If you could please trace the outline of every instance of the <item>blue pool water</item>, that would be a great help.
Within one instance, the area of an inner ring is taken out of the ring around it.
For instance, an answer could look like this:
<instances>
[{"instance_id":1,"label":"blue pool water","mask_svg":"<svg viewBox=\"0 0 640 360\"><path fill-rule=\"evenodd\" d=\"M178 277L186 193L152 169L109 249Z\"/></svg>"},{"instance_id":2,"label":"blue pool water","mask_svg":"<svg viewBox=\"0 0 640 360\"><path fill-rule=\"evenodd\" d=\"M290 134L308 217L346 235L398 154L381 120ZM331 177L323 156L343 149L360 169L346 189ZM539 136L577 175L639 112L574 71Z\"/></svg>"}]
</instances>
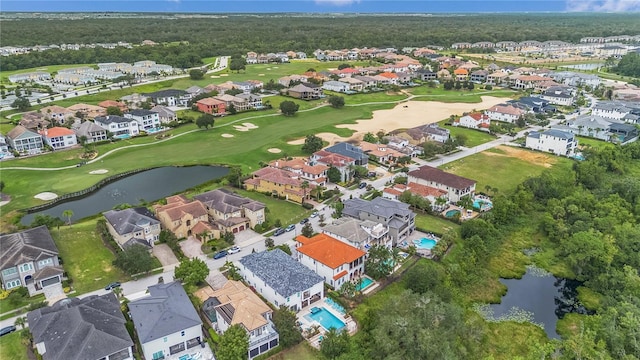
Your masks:
<instances>
[{"instance_id":1,"label":"blue pool water","mask_svg":"<svg viewBox=\"0 0 640 360\"><path fill-rule=\"evenodd\" d=\"M473 203L473 207L476 208L483 210L484 209L488 209L492 208L492 204L491 201L484 199L480 199L476 198Z\"/></svg>"},{"instance_id":2,"label":"blue pool water","mask_svg":"<svg viewBox=\"0 0 640 360\"><path fill-rule=\"evenodd\" d=\"M129 134L121 134L123 135L118 135L114 136L115 138L122 139L127 139L131 137Z\"/></svg>"},{"instance_id":3,"label":"blue pool water","mask_svg":"<svg viewBox=\"0 0 640 360\"><path fill-rule=\"evenodd\" d=\"M334 309L339 312L343 314L346 314L346 312L344 308L339 304L332 299L327 297L326 299L325 297L325 302L329 305Z\"/></svg>"},{"instance_id":4,"label":"blue pool water","mask_svg":"<svg viewBox=\"0 0 640 360\"><path fill-rule=\"evenodd\" d=\"M345 327L345 323L343 322L330 312L323 307L318 312L310 314L309 317L313 320L319 323L322 327L328 331L332 328L337 330L341 330Z\"/></svg>"},{"instance_id":5,"label":"blue pool water","mask_svg":"<svg viewBox=\"0 0 640 360\"><path fill-rule=\"evenodd\" d=\"M373 282L374 281L367 277L363 277L356 286L356 290L358 291L362 291L371 285Z\"/></svg>"},{"instance_id":6,"label":"blue pool water","mask_svg":"<svg viewBox=\"0 0 640 360\"><path fill-rule=\"evenodd\" d=\"M426 238L422 238L419 240L414 240L414 245L419 249L427 249L429 250L433 248L437 243L438 242L434 239Z\"/></svg>"},{"instance_id":7,"label":"blue pool water","mask_svg":"<svg viewBox=\"0 0 640 360\"><path fill-rule=\"evenodd\" d=\"M145 130L146 132L151 134L154 133L158 132L163 130L163 128L150 128Z\"/></svg>"},{"instance_id":8,"label":"blue pool water","mask_svg":"<svg viewBox=\"0 0 640 360\"><path fill-rule=\"evenodd\" d=\"M450 218L454 217L456 214L460 214L460 211L458 210L450 210L445 213L445 217Z\"/></svg>"}]
</instances>

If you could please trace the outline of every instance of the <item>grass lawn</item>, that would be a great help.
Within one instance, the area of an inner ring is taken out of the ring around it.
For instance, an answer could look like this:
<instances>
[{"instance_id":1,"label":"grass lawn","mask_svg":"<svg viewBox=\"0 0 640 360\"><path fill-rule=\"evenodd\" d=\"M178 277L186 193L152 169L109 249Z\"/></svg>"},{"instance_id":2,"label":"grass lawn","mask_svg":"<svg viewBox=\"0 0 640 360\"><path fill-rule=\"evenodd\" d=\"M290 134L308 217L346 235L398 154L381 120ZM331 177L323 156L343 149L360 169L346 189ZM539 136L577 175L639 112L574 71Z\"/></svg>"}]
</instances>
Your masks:
<instances>
[{"instance_id":1,"label":"grass lawn","mask_svg":"<svg viewBox=\"0 0 640 360\"><path fill-rule=\"evenodd\" d=\"M279 218L283 226L293 223L294 224L309 216L314 210L306 210L299 204L267 196L267 195L257 192L249 191L233 188L232 190L241 195L263 203L267 206L268 212L266 215L272 225Z\"/></svg>"},{"instance_id":2,"label":"grass lawn","mask_svg":"<svg viewBox=\"0 0 640 360\"><path fill-rule=\"evenodd\" d=\"M73 282L73 286L77 295L99 289L114 281L124 281L128 278L118 269L111 264L115 257L104 245L102 241L95 231L96 224L98 217L68 226L63 226L58 230L52 230L51 234L60 252L60 257L65 261L63 265Z\"/></svg>"},{"instance_id":3,"label":"grass lawn","mask_svg":"<svg viewBox=\"0 0 640 360\"><path fill-rule=\"evenodd\" d=\"M0 358L9 360L28 360L27 352L27 348L23 344L22 345L19 330L10 334L0 337Z\"/></svg>"},{"instance_id":4,"label":"grass lawn","mask_svg":"<svg viewBox=\"0 0 640 360\"><path fill-rule=\"evenodd\" d=\"M41 302L45 300L44 294L40 294L32 297L27 297L20 299L23 300L15 304L11 304L7 299L0 300L0 314L6 313L6 312L26 306L31 304ZM9 316L10 318L16 314L13 314Z\"/></svg>"},{"instance_id":5,"label":"grass lawn","mask_svg":"<svg viewBox=\"0 0 640 360\"><path fill-rule=\"evenodd\" d=\"M450 229L459 230L460 225L437 216L426 214L417 213L415 221L418 228L431 232L438 234L442 234Z\"/></svg>"},{"instance_id":6,"label":"grass lawn","mask_svg":"<svg viewBox=\"0 0 640 360\"><path fill-rule=\"evenodd\" d=\"M554 166L569 169L573 162L572 160L543 153L521 149L501 146L440 166L442 170L472 179L477 181L476 189L483 192L487 185L497 189L502 193L511 192L521 183L528 178L539 175L546 169Z\"/></svg>"},{"instance_id":7,"label":"grass lawn","mask_svg":"<svg viewBox=\"0 0 640 360\"><path fill-rule=\"evenodd\" d=\"M268 360L316 360L323 359L318 350L313 349L305 340L299 344L291 348L285 350L268 358Z\"/></svg>"},{"instance_id":8,"label":"grass lawn","mask_svg":"<svg viewBox=\"0 0 640 360\"><path fill-rule=\"evenodd\" d=\"M579 147L587 147L600 148L615 147L616 145L612 143L605 141L597 139L580 136L577 136Z\"/></svg>"},{"instance_id":9,"label":"grass lawn","mask_svg":"<svg viewBox=\"0 0 640 360\"><path fill-rule=\"evenodd\" d=\"M514 91L506 89L486 90L482 89L466 90L444 90L443 87L431 88L427 86L420 86L406 90L416 97L412 100L425 101L458 102L463 103L478 103L482 101L481 96L505 97L516 97L518 93Z\"/></svg>"},{"instance_id":10,"label":"grass lawn","mask_svg":"<svg viewBox=\"0 0 640 360\"><path fill-rule=\"evenodd\" d=\"M544 344L549 341L544 331L538 326L528 323L503 322L497 323L487 323L488 328L486 349L491 354L491 358L497 360L511 360L521 355L523 359L531 355L532 347L533 343Z\"/></svg>"},{"instance_id":11,"label":"grass lawn","mask_svg":"<svg viewBox=\"0 0 640 360\"><path fill-rule=\"evenodd\" d=\"M444 120L438 123L440 126L450 131L450 135L454 138L458 135L464 135L467 139L465 145L467 147L474 147L491 141L496 139L495 136L486 132L461 127L446 125L450 120Z\"/></svg>"}]
</instances>

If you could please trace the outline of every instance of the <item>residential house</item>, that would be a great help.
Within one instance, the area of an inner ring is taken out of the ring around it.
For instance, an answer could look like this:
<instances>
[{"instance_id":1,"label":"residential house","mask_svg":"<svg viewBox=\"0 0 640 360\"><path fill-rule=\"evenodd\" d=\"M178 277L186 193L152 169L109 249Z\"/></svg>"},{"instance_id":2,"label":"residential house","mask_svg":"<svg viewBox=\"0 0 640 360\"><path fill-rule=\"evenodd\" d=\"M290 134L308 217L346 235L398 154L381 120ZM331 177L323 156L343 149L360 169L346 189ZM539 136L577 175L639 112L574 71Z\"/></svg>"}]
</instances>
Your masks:
<instances>
[{"instance_id":1,"label":"residential house","mask_svg":"<svg viewBox=\"0 0 640 360\"><path fill-rule=\"evenodd\" d=\"M9 150L9 146L5 136L0 133L0 160L4 159L5 158L13 157L12 153Z\"/></svg>"},{"instance_id":2,"label":"residential house","mask_svg":"<svg viewBox=\"0 0 640 360\"><path fill-rule=\"evenodd\" d=\"M78 113L82 114L84 117L84 119L92 119L99 116L103 116L107 115L106 109L100 106L93 105L80 103L69 106L67 109L73 112L74 116Z\"/></svg>"},{"instance_id":3,"label":"residential house","mask_svg":"<svg viewBox=\"0 0 640 360\"><path fill-rule=\"evenodd\" d=\"M167 284L156 284L148 287L148 295L133 301L128 304L130 315L141 346L144 358L150 360L163 359L178 354L195 347L199 347L204 340L202 329L202 321L183 287L179 282L172 282Z\"/></svg>"},{"instance_id":4,"label":"residential house","mask_svg":"<svg viewBox=\"0 0 640 360\"><path fill-rule=\"evenodd\" d=\"M517 100L513 100L507 101L507 103L522 109L536 113L545 113L557 111L555 110L557 109L546 100L539 97L525 96Z\"/></svg>"},{"instance_id":5,"label":"residential house","mask_svg":"<svg viewBox=\"0 0 640 360\"><path fill-rule=\"evenodd\" d=\"M136 244L142 245L150 249L157 240L158 242L161 229L160 222L146 207L136 207L120 210L109 210L103 214L106 220L106 224L109 231L118 245L123 249Z\"/></svg>"},{"instance_id":6,"label":"residential house","mask_svg":"<svg viewBox=\"0 0 640 360\"><path fill-rule=\"evenodd\" d=\"M342 155L351 158L355 160L355 165L366 166L368 162L368 155L364 153L362 149L356 146L346 142L340 142L335 144L324 149L324 151L328 152Z\"/></svg>"},{"instance_id":7,"label":"residential house","mask_svg":"<svg viewBox=\"0 0 640 360\"><path fill-rule=\"evenodd\" d=\"M471 73L470 77L470 81L481 84L482 83L486 82L487 78L488 74L489 75L488 71L484 70L476 70Z\"/></svg>"},{"instance_id":8,"label":"residential house","mask_svg":"<svg viewBox=\"0 0 640 360\"><path fill-rule=\"evenodd\" d=\"M158 116L161 124L165 124L176 121L178 120L176 112L165 106L161 105L157 105L149 109L153 112L158 113Z\"/></svg>"},{"instance_id":9,"label":"residential house","mask_svg":"<svg viewBox=\"0 0 640 360\"><path fill-rule=\"evenodd\" d=\"M609 119L616 120L621 120L626 122L625 116L629 114L640 115L640 103L617 101L598 101L595 105L592 110L592 115L599 116Z\"/></svg>"},{"instance_id":10,"label":"residential house","mask_svg":"<svg viewBox=\"0 0 640 360\"><path fill-rule=\"evenodd\" d=\"M508 72L504 71L498 71L487 75L486 84L491 85L504 85L508 84L510 75Z\"/></svg>"},{"instance_id":11,"label":"residential house","mask_svg":"<svg viewBox=\"0 0 640 360\"><path fill-rule=\"evenodd\" d=\"M319 233L310 238L303 235L299 235L295 238L296 244L296 255L299 262L310 269L323 278L325 283L337 291L344 283L352 281L359 278L364 275L365 252L342 241L336 239L324 233Z\"/></svg>"},{"instance_id":12,"label":"residential house","mask_svg":"<svg viewBox=\"0 0 640 360\"><path fill-rule=\"evenodd\" d=\"M456 80L459 81L465 81L467 80L469 76L469 72L467 69L463 68L458 68L454 70L454 75Z\"/></svg>"},{"instance_id":13,"label":"residential house","mask_svg":"<svg viewBox=\"0 0 640 360\"><path fill-rule=\"evenodd\" d=\"M248 109L252 109L257 110L263 108L262 100L262 96L254 94L248 93L250 94L240 94L236 95L237 98L242 99L243 99L245 104Z\"/></svg>"},{"instance_id":14,"label":"residential house","mask_svg":"<svg viewBox=\"0 0 640 360\"><path fill-rule=\"evenodd\" d=\"M266 304L248 287L239 281L229 280L221 288L216 290L206 287L197 291L195 295L203 301L202 309L212 323L214 328L218 333L223 334L231 325L239 325L247 332L249 339L248 358L251 359L270 350L279 344L279 335L272 322L273 310Z\"/></svg>"},{"instance_id":15,"label":"residential house","mask_svg":"<svg viewBox=\"0 0 640 360\"><path fill-rule=\"evenodd\" d=\"M36 72L23 73L11 75L8 78L10 82L15 83L25 82L32 81L44 81L51 80L51 75L47 72L36 71Z\"/></svg>"},{"instance_id":16,"label":"residential house","mask_svg":"<svg viewBox=\"0 0 640 360\"><path fill-rule=\"evenodd\" d=\"M339 92L344 93L349 91L350 89L350 84L340 81L334 81L333 80L329 81L323 82L322 89L329 91Z\"/></svg>"},{"instance_id":17,"label":"residential house","mask_svg":"<svg viewBox=\"0 0 640 360\"><path fill-rule=\"evenodd\" d=\"M121 310L121 305L113 291L103 295L91 295L81 299L77 297L60 301L51 306L37 309L27 313L27 319L35 347L43 360L134 360L133 349L134 344L125 326L126 321Z\"/></svg>"},{"instance_id":18,"label":"residential house","mask_svg":"<svg viewBox=\"0 0 640 360\"><path fill-rule=\"evenodd\" d=\"M207 91L203 88L199 86L194 85L186 89L185 88L185 92L191 96L192 98L202 94L205 94L206 92Z\"/></svg>"},{"instance_id":19,"label":"residential house","mask_svg":"<svg viewBox=\"0 0 640 360\"><path fill-rule=\"evenodd\" d=\"M376 75L376 79L382 78L383 79L378 82L382 82L388 85L399 85L399 78L397 74L392 72L383 72L378 75Z\"/></svg>"},{"instance_id":20,"label":"residential house","mask_svg":"<svg viewBox=\"0 0 640 360\"><path fill-rule=\"evenodd\" d=\"M617 120L594 115L581 115L574 120L569 122L565 125L556 125L551 128L569 132L576 135L584 136L623 144L632 141L638 137L638 130L634 125L626 124L621 120Z\"/></svg>"},{"instance_id":21,"label":"residential house","mask_svg":"<svg viewBox=\"0 0 640 360\"><path fill-rule=\"evenodd\" d=\"M46 118L55 122L61 125L70 120L74 117L75 113L69 109L59 106L55 105L51 105L40 109L40 112L45 115Z\"/></svg>"},{"instance_id":22,"label":"residential house","mask_svg":"<svg viewBox=\"0 0 640 360\"><path fill-rule=\"evenodd\" d=\"M299 175L289 171L271 167L264 167L252 173L252 177L244 181L245 189L261 192L268 192L275 196L296 202L301 203L310 198L310 192L315 185L309 184L308 188L303 185L304 180L300 179Z\"/></svg>"},{"instance_id":23,"label":"residential house","mask_svg":"<svg viewBox=\"0 0 640 360\"><path fill-rule=\"evenodd\" d=\"M13 150L25 154L36 154L41 152L44 146L42 136L39 134L28 129L21 125L18 125L8 132L6 136L9 144Z\"/></svg>"},{"instance_id":24,"label":"residential house","mask_svg":"<svg viewBox=\"0 0 640 360\"><path fill-rule=\"evenodd\" d=\"M46 119L44 114L36 111L31 111L33 112L28 112L23 114L21 119L18 124L30 130L37 131L46 128L50 125L50 121Z\"/></svg>"},{"instance_id":25,"label":"residential house","mask_svg":"<svg viewBox=\"0 0 640 360\"><path fill-rule=\"evenodd\" d=\"M398 76L398 84L401 85L408 85L412 80L412 75L407 72L398 72L394 73Z\"/></svg>"},{"instance_id":26,"label":"residential house","mask_svg":"<svg viewBox=\"0 0 640 360\"><path fill-rule=\"evenodd\" d=\"M565 87L557 86L555 87L550 87L540 95L541 98L548 101L552 104L558 105L569 106L573 105L575 98L574 93L571 88Z\"/></svg>"},{"instance_id":27,"label":"residential house","mask_svg":"<svg viewBox=\"0 0 640 360\"><path fill-rule=\"evenodd\" d=\"M176 106L180 106L184 107L188 106L188 101L192 98L190 94L183 90L173 89L168 89L150 93L142 94L148 97L152 100L154 104L159 105L163 105L172 107Z\"/></svg>"},{"instance_id":28,"label":"residential house","mask_svg":"<svg viewBox=\"0 0 640 360\"><path fill-rule=\"evenodd\" d=\"M549 81L549 78L547 77L536 75L523 75L519 76L515 76L510 78L510 85L512 88L520 90L533 89L535 88L537 83L542 82Z\"/></svg>"},{"instance_id":29,"label":"residential house","mask_svg":"<svg viewBox=\"0 0 640 360\"><path fill-rule=\"evenodd\" d=\"M407 191L413 195L421 197L426 200L429 201L432 207L437 210L445 210L442 206L447 201L447 191L446 191L429 186L423 185L414 182L410 182L406 185L402 184L395 184L383 190L383 197L386 198L399 201L402 194ZM438 204L438 199L440 198L444 200L443 204Z\"/></svg>"},{"instance_id":30,"label":"residential house","mask_svg":"<svg viewBox=\"0 0 640 360\"><path fill-rule=\"evenodd\" d=\"M490 108L485 111L485 115L489 117L490 120L502 121L504 122L513 123L527 112L512 105L500 104L494 106Z\"/></svg>"},{"instance_id":31,"label":"residential house","mask_svg":"<svg viewBox=\"0 0 640 360\"><path fill-rule=\"evenodd\" d=\"M40 134L44 137L45 143L55 150L63 149L77 145L78 141L74 131L65 127L53 127L47 129L41 130Z\"/></svg>"},{"instance_id":32,"label":"residential house","mask_svg":"<svg viewBox=\"0 0 640 360\"><path fill-rule=\"evenodd\" d=\"M86 143L92 143L97 142L104 141L108 140L107 130L98 125L91 121L86 121L73 128L77 137L80 141L84 137Z\"/></svg>"},{"instance_id":33,"label":"residential house","mask_svg":"<svg viewBox=\"0 0 640 360\"><path fill-rule=\"evenodd\" d=\"M94 120L95 124L107 130L112 133L114 137L119 138L127 138L138 135L140 127L138 121L134 119L115 115L109 115L102 117L96 117Z\"/></svg>"},{"instance_id":34,"label":"residential house","mask_svg":"<svg viewBox=\"0 0 640 360\"><path fill-rule=\"evenodd\" d=\"M160 121L158 113L150 110L140 109L131 110L124 114L125 118L136 120L140 131L157 130L161 128Z\"/></svg>"},{"instance_id":35,"label":"residential house","mask_svg":"<svg viewBox=\"0 0 640 360\"><path fill-rule=\"evenodd\" d=\"M388 141L387 146L401 153L405 156L416 157L423 153L423 147L415 145L410 143L411 139L415 144L419 144L408 135L403 135L406 137L394 136L385 136L385 139Z\"/></svg>"},{"instance_id":36,"label":"residential house","mask_svg":"<svg viewBox=\"0 0 640 360\"><path fill-rule=\"evenodd\" d=\"M446 68L439 70L437 73L437 78L443 80L451 80L452 78L451 72L447 69Z\"/></svg>"},{"instance_id":37,"label":"residential house","mask_svg":"<svg viewBox=\"0 0 640 360\"><path fill-rule=\"evenodd\" d=\"M305 75L301 75L293 74L294 75L285 76L278 79L278 83L286 87L290 87L293 83L298 83L307 82L309 77Z\"/></svg>"},{"instance_id":38,"label":"residential house","mask_svg":"<svg viewBox=\"0 0 640 360\"><path fill-rule=\"evenodd\" d=\"M357 75L351 78L356 79L362 82L363 84L364 89L369 89L377 87L378 82L377 82L375 78L369 76L365 76Z\"/></svg>"},{"instance_id":39,"label":"residential house","mask_svg":"<svg viewBox=\"0 0 640 360\"><path fill-rule=\"evenodd\" d=\"M341 177L341 181L346 181L351 178L353 169L351 168L356 165L356 160L350 157L335 153L333 153L323 150L319 150L321 151L316 152L310 157L311 163L325 166L329 168L333 167L339 170Z\"/></svg>"},{"instance_id":40,"label":"residential house","mask_svg":"<svg viewBox=\"0 0 640 360\"><path fill-rule=\"evenodd\" d=\"M490 119L488 115L481 113L478 112L474 113L470 113L459 118L455 120L452 124L454 126L458 126L485 131L489 131Z\"/></svg>"},{"instance_id":41,"label":"residential house","mask_svg":"<svg viewBox=\"0 0 640 360\"><path fill-rule=\"evenodd\" d=\"M200 222L206 223L198 227L205 226L210 228L207 233L213 234L213 228L208 223L209 218L207 209L203 203L197 200L191 201L187 200L183 195L177 195L166 198L166 205L157 205L154 210L163 228L170 231L179 239L188 237L194 235L201 235L193 233L193 228L197 226Z\"/></svg>"},{"instance_id":42,"label":"residential house","mask_svg":"<svg viewBox=\"0 0 640 360\"><path fill-rule=\"evenodd\" d=\"M322 232L355 248L362 250L366 252L374 245L383 246L390 250L392 246L392 240L389 234L389 227L382 223L369 220L364 220L348 217L334 219L332 223L322 228Z\"/></svg>"},{"instance_id":43,"label":"residential house","mask_svg":"<svg viewBox=\"0 0 640 360\"><path fill-rule=\"evenodd\" d=\"M378 163L385 164L396 160L405 155L397 151L384 144L377 144L362 141L359 145L363 152L368 155L370 159L375 159Z\"/></svg>"},{"instance_id":44,"label":"residential house","mask_svg":"<svg viewBox=\"0 0 640 360\"><path fill-rule=\"evenodd\" d=\"M98 106L103 107L101 108L107 109L110 107L115 107L117 108L124 113L128 110L128 106L123 102L120 102L112 100L106 100L99 103L98 102Z\"/></svg>"},{"instance_id":45,"label":"residential house","mask_svg":"<svg viewBox=\"0 0 640 360\"><path fill-rule=\"evenodd\" d=\"M304 52L296 52L296 58L301 59L307 59L307 54Z\"/></svg>"},{"instance_id":46,"label":"residential house","mask_svg":"<svg viewBox=\"0 0 640 360\"><path fill-rule=\"evenodd\" d=\"M26 287L32 296L43 292L45 288L58 288L58 293L62 293L61 285L64 271L59 262L59 252L46 226L43 225L19 232L0 235L0 243L2 247L0 254L0 271L3 290L9 290L21 287Z\"/></svg>"},{"instance_id":47,"label":"residential house","mask_svg":"<svg viewBox=\"0 0 640 360\"><path fill-rule=\"evenodd\" d=\"M324 279L280 249L248 254L235 263L247 284L253 288L268 301L277 307L283 306L298 311L324 298Z\"/></svg>"},{"instance_id":48,"label":"residential house","mask_svg":"<svg viewBox=\"0 0 640 360\"><path fill-rule=\"evenodd\" d=\"M437 80L437 73L432 71L428 69L420 69L415 72L415 75L416 73L418 79L422 81L430 81Z\"/></svg>"},{"instance_id":49,"label":"residential house","mask_svg":"<svg viewBox=\"0 0 640 360\"><path fill-rule=\"evenodd\" d=\"M339 79L339 82L347 83L349 86L349 90L352 91L359 92L363 90L364 88L364 82L358 79L350 77L347 77Z\"/></svg>"},{"instance_id":50,"label":"residential house","mask_svg":"<svg viewBox=\"0 0 640 360\"><path fill-rule=\"evenodd\" d=\"M422 185L433 187L447 192L448 200L451 202L458 202L461 198L466 196L473 197L476 185L476 181L443 171L437 168L425 165L408 173L408 182L413 182Z\"/></svg>"},{"instance_id":51,"label":"residential house","mask_svg":"<svg viewBox=\"0 0 640 360\"><path fill-rule=\"evenodd\" d=\"M226 102L212 97L201 99L196 102L196 106L199 111L210 114L221 115L226 113Z\"/></svg>"},{"instance_id":52,"label":"residential house","mask_svg":"<svg viewBox=\"0 0 640 360\"><path fill-rule=\"evenodd\" d=\"M311 184L323 186L327 184L327 172L329 167L321 164L311 165L306 161L300 158L294 158L290 160L284 159L275 160L269 163L269 166L289 171L298 175L300 179L308 181Z\"/></svg>"},{"instance_id":53,"label":"residential house","mask_svg":"<svg viewBox=\"0 0 640 360\"><path fill-rule=\"evenodd\" d=\"M362 220L370 220L376 222L381 223L389 228L389 234L392 240L394 246L403 240L415 230L415 213L408 209L410 205L381 197L377 197L370 201L357 198L351 199L344 201L343 215Z\"/></svg>"},{"instance_id":54,"label":"residential house","mask_svg":"<svg viewBox=\"0 0 640 360\"><path fill-rule=\"evenodd\" d=\"M575 137L572 133L554 129L550 129L541 132L533 131L528 134L526 138L526 147L532 149L546 152L550 152L556 155L563 156L568 156L570 157L574 155L578 143Z\"/></svg>"},{"instance_id":55,"label":"residential house","mask_svg":"<svg viewBox=\"0 0 640 360\"><path fill-rule=\"evenodd\" d=\"M123 96L118 100L120 100L126 104L131 108L139 108L141 107L143 103L147 103L150 99L149 97L136 93L131 94Z\"/></svg>"},{"instance_id":56,"label":"residential house","mask_svg":"<svg viewBox=\"0 0 640 360\"><path fill-rule=\"evenodd\" d=\"M254 227L265 222L265 204L239 195L226 189L217 189L194 196L194 200L199 201L204 205L209 215L210 222L216 227L222 235L226 232L237 233Z\"/></svg>"},{"instance_id":57,"label":"residential house","mask_svg":"<svg viewBox=\"0 0 640 360\"><path fill-rule=\"evenodd\" d=\"M427 141L433 141L443 143L447 141L450 137L450 130L439 127L437 123L432 124L427 124L423 125L413 128L407 130L406 133L419 143L423 143Z\"/></svg>"},{"instance_id":58,"label":"residential house","mask_svg":"<svg viewBox=\"0 0 640 360\"><path fill-rule=\"evenodd\" d=\"M248 102L245 98L241 98L241 97L228 94L218 95L213 98L225 102L225 107L228 112L233 107L237 111L243 111L251 109Z\"/></svg>"},{"instance_id":59,"label":"residential house","mask_svg":"<svg viewBox=\"0 0 640 360\"><path fill-rule=\"evenodd\" d=\"M250 94L253 89L255 88L255 84L251 83L252 82L245 81L239 82L237 81L232 84L238 89L243 91L243 94Z\"/></svg>"},{"instance_id":60,"label":"residential house","mask_svg":"<svg viewBox=\"0 0 640 360\"><path fill-rule=\"evenodd\" d=\"M292 97L304 100L313 100L321 98L323 95L323 88L318 85L310 83L302 83L290 88L286 89L287 94Z\"/></svg>"},{"instance_id":61,"label":"residential house","mask_svg":"<svg viewBox=\"0 0 640 360\"><path fill-rule=\"evenodd\" d=\"M567 71L562 71L560 72L554 72L549 74L549 76L556 81L568 86L578 87L579 86L588 86L592 88L598 87L600 85L601 81L600 77L596 75L579 73Z\"/></svg>"}]
</instances>

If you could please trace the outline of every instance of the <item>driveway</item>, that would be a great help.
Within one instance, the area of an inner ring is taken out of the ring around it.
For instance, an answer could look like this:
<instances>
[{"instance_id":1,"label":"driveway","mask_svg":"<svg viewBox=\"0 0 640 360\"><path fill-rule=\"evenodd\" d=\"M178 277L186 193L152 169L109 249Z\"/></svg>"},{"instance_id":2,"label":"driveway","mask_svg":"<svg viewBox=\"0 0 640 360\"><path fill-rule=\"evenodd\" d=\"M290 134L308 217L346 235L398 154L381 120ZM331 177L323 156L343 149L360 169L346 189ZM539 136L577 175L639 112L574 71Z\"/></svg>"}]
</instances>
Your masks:
<instances>
[{"instance_id":1,"label":"driveway","mask_svg":"<svg viewBox=\"0 0 640 360\"><path fill-rule=\"evenodd\" d=\"M185 256L191 259L200 257L204 254L201 249L201 242L194 237L190 235L187 240L181 241L179 244Z\"/></svg>"},{"instance_id":2,"label":"driveway","mask_svg":"<svg viewBox=\"0 0 640 360\"><path fill-rule=\"evenodd\" d=\"M172 251L167 244L160 244L155 246L154 245L152 252L155 257L159 260L163 267L180 263Z\"/></svg>"}]
</instances>

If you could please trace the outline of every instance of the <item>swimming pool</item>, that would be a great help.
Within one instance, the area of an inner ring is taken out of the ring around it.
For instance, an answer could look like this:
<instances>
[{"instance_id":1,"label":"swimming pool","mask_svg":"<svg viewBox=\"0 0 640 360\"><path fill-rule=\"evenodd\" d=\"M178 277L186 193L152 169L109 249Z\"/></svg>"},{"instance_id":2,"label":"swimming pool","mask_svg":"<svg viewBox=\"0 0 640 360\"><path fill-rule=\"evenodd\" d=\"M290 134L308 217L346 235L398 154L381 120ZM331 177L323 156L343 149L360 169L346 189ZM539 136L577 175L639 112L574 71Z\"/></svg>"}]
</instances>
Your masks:
<instances>
[{"instance_id":1,"label":"swimming pool","mask_svg":"<svg viewBox=\"0 0 640 360\"><path fill-rule=\"evenodd\" d=\"M455 216L457 215L455 214L460 214L460 211L455 209L451 209L453 210L449 210L445 213L445 217L447 218L451 218Z\"/></svg>"},{"instance_id":2,"label":"swimming pool","mask_svg":"<svg viewBox=\"0 0 640 360\"><path fill-rule=\"evenodd\" d=\"M312 320L317 322L326 330L335 329L338 331L342 330L345 326L345 323L343 322L322 306L321 308L313 308L319 310L313 312L308 315Z\"/></svg>"},{"instance_id":3,"label":"swimming pool","mask_svg":"<svg viewBox=\"0 0 640 360\"><path fill-rule=\"evenodd\" d=\"M123 135L118 135L114 136L115 138L122 139L127 139L131 137L129 134L121 134Z\"/></svg>"},{"instance_id":4,"label":"swimming pool","mask_svg":"<svg viewBox=\"0 0 640 360\"><path fill-rule=\"evenodd\" d=\"M373 280L367 277L363 277L358 283L356 286L356 290L358 291L362 291L372 285L373 281Z\"/></svg>"},{"instance_id":5,"label":"swimming pool","mask_svg":"<svg viewBox=\"0 0 640 360\"><path fill-rule=\"evenodd\" d=\"M473 203L473 207L485 211L483 210L488 210L492 208L492 203L490 200L478 198L475 198Z\"/></svg>"},{"instance_id":6,"label":"swimming pool","mask_svg":"<svg viewBox=\"0 0 640 360\"><path fill-rule=\"evenodd\" d=\"M416 248L421 249L427 249L429 250L433 248L437 243L438 242L434 239L424 237L419 240L415 240L413 241Z\"/></svg>"}]
</instances>

